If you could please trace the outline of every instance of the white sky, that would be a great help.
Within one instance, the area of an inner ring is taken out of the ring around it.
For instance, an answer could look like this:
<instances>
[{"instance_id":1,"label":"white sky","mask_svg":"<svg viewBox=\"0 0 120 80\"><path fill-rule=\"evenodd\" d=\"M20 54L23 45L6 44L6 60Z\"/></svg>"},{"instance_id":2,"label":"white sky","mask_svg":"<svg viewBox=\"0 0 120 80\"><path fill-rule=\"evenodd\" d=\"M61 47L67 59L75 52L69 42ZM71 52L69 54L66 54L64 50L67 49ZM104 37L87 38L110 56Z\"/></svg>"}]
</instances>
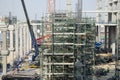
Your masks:
<instances>
[{"instance_id":1,"label":"white sky","mask_svg":"<svg viewBox=\"0 0 120 80\"><path fill-rule=\"evenodd\" d=\"M19 20L20 19L25 19L24 13L23 10L21 3L21 0L0 0L0 16L8 16L8 15L11 10L12 14L12 15L17 16ZM37 19L38 19L42 16L47 12L47 0L25 0L25 3L27 8L28 14L30 18L31 19L35 19L35 15L37 15ZM90 10L88 11L92 10L95 10L96 8L96 0L83 0L83 10ZM66 5L65 4L66 0L56 0L56 8L59 10L64 10L66 9ZM76 5L77 0L72 0L72 8L74 11L75 7L75 3Z\"/></svg>"}]
</instances>

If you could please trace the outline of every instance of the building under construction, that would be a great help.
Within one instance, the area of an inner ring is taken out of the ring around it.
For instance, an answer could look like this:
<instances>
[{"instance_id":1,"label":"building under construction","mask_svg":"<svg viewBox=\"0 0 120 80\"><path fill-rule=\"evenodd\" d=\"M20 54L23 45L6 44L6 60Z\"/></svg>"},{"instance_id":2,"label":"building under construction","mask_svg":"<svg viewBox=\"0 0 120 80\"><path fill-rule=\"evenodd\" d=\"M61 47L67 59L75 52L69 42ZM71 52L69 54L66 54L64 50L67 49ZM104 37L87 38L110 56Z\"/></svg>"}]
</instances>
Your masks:
<instances>
[{"instance_id":1,"label":"building under construction","mask_svg":"<svg viewBox=\"0 0 120 80\"><path fill-rule=\"evenodd\" d=\"M66 0L66 10L60 11L55 8L55 0L48 0L48 13L47 17L42 17L42 20L39 22L31 22L32 28L35 35L35 38L40 38L38 39L37 39L40 46L39 49L40 50L38 60L40 59L40 76L41 80L100 80L107 80L108 78L98 78L101 74L101 72L104 73L106 72L99 71L99 64L104 65L109 64L108 56L109 57L111 57L111 55L107 55L107 57L102 56L102 60L100 55L98 57L96 52L101 53L109 53L113 54L111 62L115 62L113 71L109 78L114 76L115 80L119 80L120 71L119 60L119 40L120 14L118 6L119 8L120 1L118 0L97 0L97 10L95 11L82 11L82 0L77 0L76 9L76 11L72 11L71 5L71 0ZM9 29L12 31L16 30L15 31L16 34L11 32L10 37L14 35L15 35L15 49L17 54L16 55L17 59L20 58L26 57L26 53L32 51L34 51L29 33L28 24L27 26L26 22L22 22L17 24L15 29L11 29L12 27ZM102 48L105 50L102 52L96 51L95 42L100 42L100 40L103 43ZM10 42L11 46L10 51L10 56L13 56L13 44L14 42ZM103 10L102 5L103 5L103 1L105 1L105 10ZM14 59L10 59L12 65L13 63ZM95 15L93 16L89 16L90 14ZM3 39L4 42L7 39ZM13 41L12 37L11 40L9 41ZM39 33L37 32L38 30L39 28ZM3 56L6 58L5 54ZM96 13L97 16L95 16ZM3 48L5 47L4 45Z\"/></svg>"},{"instance_id":2,"label":"building under construction","mask_svg":"<svg viewBox=\"0 0 120 80\"><path fill-rule=\"evenodd\" d=\"M93 69L94 61L94 51L95 33L95 28L94 19L86 17L80 20L82 21L80 23L76 18L76 13L71 13L70 15L72 16L67 16L67 14L63 12L59 12L58 14L57 12L54 14L52 14L52 24L51 43L42 43L46 46L47 45L49 45L49 48L44 50L46 51L42 54L43 61L42 66L42 79L45 80L77 80L86 80L90 79L92 80Z\"/></svg>"},{"instance_id":3,"label":"building under construction","mask_svg":"<svg viewBox=\"0 0 120 80\"><path fill-rule=\"evenodd\" d=\"M113 54L114 56L115 54L115 38L119 36L117 35L116 37L116 28L118 31L117 26L119 21L117 15L119 15L118 12L118 8L117 10L113 9L112 10L108 11L111 6L115 6L119 4L119 1L117 1L105 2L105 9L104 11L102 7L103 3L103 0L97 0L97 10L95 11L82 12L82 0L78 0L76 12L69 11L71 10L70 4L71 5L70 1L67 2L67 11L58 11L52 10L54 11L50 13L48 21L51 32L51 38L49 43L44 43L43 42L44 46L49 45L49 48L45 50L42 55L42 75L42 79L47 80L93 80L96 75L95 74L95 68L97 59L95 51L94 52L95 47L94 45L95 41L102 41L103 43L102 47L105 49L106 53L108 52ZM119 76L119 72L118 65L119 61L117 57L116 62L116 70L115 72L116 76ZM86 14L90 14L88 13L93 13L97 14L96 19L96 21L95 18L88 17ZM104 38L103 35L101 40L100 36L104 34ZM120 55L119 54L117 51L116 56ZM104 28L102 33L101 27L102 28Z\"/></svg>"}]
</instances>

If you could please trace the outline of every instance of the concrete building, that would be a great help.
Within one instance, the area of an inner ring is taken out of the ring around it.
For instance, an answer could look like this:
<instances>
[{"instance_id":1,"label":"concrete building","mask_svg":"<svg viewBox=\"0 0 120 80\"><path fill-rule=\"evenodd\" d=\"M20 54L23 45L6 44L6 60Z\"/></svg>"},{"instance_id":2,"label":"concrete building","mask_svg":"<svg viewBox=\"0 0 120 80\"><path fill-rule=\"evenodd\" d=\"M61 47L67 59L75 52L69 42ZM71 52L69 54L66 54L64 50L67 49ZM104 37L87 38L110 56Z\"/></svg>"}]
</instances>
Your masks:
<instances>
[{"instance_id":1,"label":"concrete building","mask_svg":"<svg viewBox=\"0 0 120 80\"><path fill-rule=\"evenodd\" d=\"M95 14L97 14L96 19L97 23L96 24L98 28L98 34L97 41L101 41L103 42L103 46L104 48L109 50L110 52L112 48L112 54L115 54L115 42L116 34L117 24L118 16L120 16L118 13L118 12L120 9L120 0L97 0L97 11L102 11L98 13Z\"/></svg>"},{"instance_id":2,"label":"concrete building","mask_svg":"<svg viewBox=\"0 0 120 80\"><path fill-rule=\"evenodd\" d=\"M98 28L98 35L97 39L98 41L102 40L100 38L101 32L100 28L101 30L101 25L104 29L104 42L103 40L104 44L104 48L111 49L112 49L112 55L113 53L116 57L115 72L115 80L119 80L120 78L120 63L119 59L120 55L120 48L119 50L120 46L119 42L120 40L119 41L120 37L120 0L97 0L97 11L101 11L101 13L97 13L97 17L95 18L97 18L97 22L96 24ZM103 4L102 6L103 1L105 3L104 6L104 8L102 8ZM101 16L101 14L104 14L104 16ZM105 19L103 21L103 23L101 19ZM105 13L102 13L103 12Z\"/></svg>"}]
</instances>

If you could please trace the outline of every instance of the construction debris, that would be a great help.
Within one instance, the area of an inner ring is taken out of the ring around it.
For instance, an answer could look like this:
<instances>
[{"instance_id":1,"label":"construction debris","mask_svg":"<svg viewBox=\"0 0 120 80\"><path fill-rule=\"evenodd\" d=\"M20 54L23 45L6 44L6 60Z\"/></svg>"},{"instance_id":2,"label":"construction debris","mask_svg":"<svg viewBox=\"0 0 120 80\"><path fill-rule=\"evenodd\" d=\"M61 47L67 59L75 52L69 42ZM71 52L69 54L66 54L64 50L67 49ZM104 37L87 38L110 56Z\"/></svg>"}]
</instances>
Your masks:
<instances>
[{"instance_id":1,"label":"construction debris","mask_svg":"<svg viewBox=\"0 0 120 80\"><path fill-rule=\"evenodd\" d=\"M18 74L13 75L9 74L8 75L4 75L2 76L2 80L40 80L40 78L37 74L31 75Z\"/></svg>"}]
</instances>

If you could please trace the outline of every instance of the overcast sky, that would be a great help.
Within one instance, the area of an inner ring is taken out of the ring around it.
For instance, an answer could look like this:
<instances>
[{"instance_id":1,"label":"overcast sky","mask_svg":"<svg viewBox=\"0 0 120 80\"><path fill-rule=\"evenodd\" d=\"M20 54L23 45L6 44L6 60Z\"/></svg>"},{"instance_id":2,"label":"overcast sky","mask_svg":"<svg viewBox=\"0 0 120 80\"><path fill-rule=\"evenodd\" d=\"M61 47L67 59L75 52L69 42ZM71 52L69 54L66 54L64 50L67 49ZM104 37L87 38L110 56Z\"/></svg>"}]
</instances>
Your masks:
<instances>
[{"instance_id":1,"label":"overcast sky","mask_svg":"<svg viewBox=\"0 0 120 80\"><path fill-rule=\"evenodd\" d=\"M12 15L17 16L19 20L20 19L25 19L24 13L23 10L21 3L21 0L0 0L0 16L8 16L8 15L11 10L12 14ZM47 0L25 0L25 3L27 8L28 14L30 18L31 19L35 19L35 15L37 18L38 19L47 12ZM83 10L90 10L88 11L92 10L92 11L96 9L96 0L83 0ZM56 8L59 10L64 10L66 9L66 5L65 4L66 0L56 0ZM75 9L75 5L77 1L78 0L72 0L72 7L73 11Z\"/></svg>"}]
</instances>

